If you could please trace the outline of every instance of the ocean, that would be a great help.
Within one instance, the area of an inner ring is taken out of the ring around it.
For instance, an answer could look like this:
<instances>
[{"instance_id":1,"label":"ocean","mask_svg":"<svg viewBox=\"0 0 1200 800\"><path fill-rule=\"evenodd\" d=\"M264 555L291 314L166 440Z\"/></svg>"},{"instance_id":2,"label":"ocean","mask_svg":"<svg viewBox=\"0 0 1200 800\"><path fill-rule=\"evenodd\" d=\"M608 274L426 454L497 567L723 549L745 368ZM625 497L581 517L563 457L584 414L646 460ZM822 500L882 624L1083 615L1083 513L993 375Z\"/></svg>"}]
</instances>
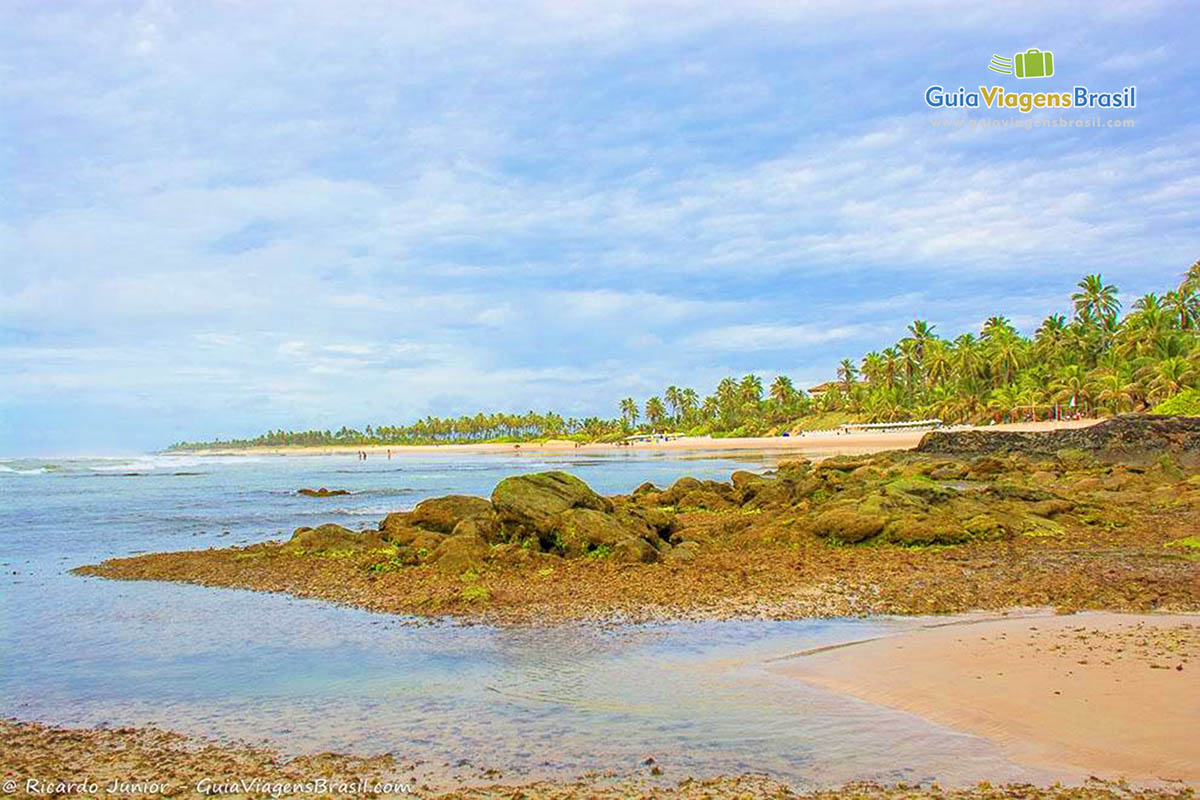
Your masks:
<instances>
[{"instance_id":1,"label":"ocean","mask_svg":"<svg viewBox=\"0 0 1200 800\"><path fill-rule=\"evenodd\" d=\"M410 619L281 595L155 582L118 582L69 574L73 567L138 553L219 547L286 538L295 527L333 521L354 528L372 527L388 512L410 508L423 498L451 493L486 494L506 475L551 469L569 470L603 493L628 492L646 479L665 486L679 477L726 478L735 469L765 469L766 457L636 453L585 457L537 454L467 455L450 452L358 460L351 456L240 456L154 455L120 458L0 460L0 708L5 717L81 726L151 725L223 741L264 742L290 755L335 750L364 755L388 752L431 773L469 777L486 768L500 769L506 779L571 778L589 770L635 771L646 757L655 757L668 784L684 777L761 772L807 787L857 780L1019 780L1037 777L1005 760L989 742L784 678L770 669L769 659L826 643L866 638L912 626L912 620L876 619L493 627ZM297 488L347 488L351 495L317 499L296 495Z\"/></svg>"}]
</instances>

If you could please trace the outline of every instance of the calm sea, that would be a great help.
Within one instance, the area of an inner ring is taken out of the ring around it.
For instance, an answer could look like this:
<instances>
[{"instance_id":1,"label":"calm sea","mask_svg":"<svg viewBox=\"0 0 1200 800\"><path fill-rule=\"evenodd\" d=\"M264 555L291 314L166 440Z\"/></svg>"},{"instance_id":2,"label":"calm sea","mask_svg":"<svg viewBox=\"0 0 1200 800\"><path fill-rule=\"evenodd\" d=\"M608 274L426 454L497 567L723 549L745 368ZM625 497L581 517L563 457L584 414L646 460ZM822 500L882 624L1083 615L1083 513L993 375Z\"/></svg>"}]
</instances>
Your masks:
<instances>
[{"instance_id":1,"label":"calm sea","mask_svg":"<svg viewBox=\"0 0 1200 800\"><path fill-rule=\"evenodd\" d=\"M71 567L135 553L228 546L286 537L295 526L330 521L356 528L373 527L386 512L410 508L422 498L449 493L487 494L506 475L549 469L569 470L603 493L627 492L647 479L665 486L682 475L725 479L733 469L766 467L761 458L710 458L632 453L600 457L437 455L356 460L353 456L281 457L145 456L130 459L0 460L0 713L8 717L74 725L154 725L223 740L266 741L290 754L331 750L368 754L390 752L425 769L469 777L484 768L499 768L507 779L576 775L588 770L633 771L648 755L656 758L668 783L685 776L764 772L808 787L865 778L886 781L1008 779L1036 777L1008 763L985 741L949 731L913 717L788 681L766 667L765 659L825 643L873 636L913 624L891 619L509 628L431 624L279 595L151 582L118 582L70 575ZM294 494L297 487L348 488L350 496L314 500Z\"/></svg>"}]
</instances>

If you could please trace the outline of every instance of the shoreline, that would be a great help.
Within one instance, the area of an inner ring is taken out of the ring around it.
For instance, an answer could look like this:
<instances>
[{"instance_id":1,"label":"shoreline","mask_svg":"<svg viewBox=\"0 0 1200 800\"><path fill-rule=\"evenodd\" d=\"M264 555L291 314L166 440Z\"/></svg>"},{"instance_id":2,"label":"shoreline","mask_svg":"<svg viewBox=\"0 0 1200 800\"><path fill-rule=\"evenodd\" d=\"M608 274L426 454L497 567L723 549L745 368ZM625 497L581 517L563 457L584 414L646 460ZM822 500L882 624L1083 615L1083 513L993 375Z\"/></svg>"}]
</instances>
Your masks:
<instances>
[{"instance_id":1,"label":"shoreline","mask_svg":"<svg viewBox=\"0 0 1200 800\"><path fill-rule=\"evenodd\" d=\"M795 787L762 773L665 779L651 758L636 767L533 782L506 781L501 773L488 769L469 779L451 779L391 754L362 756L333 753L287 757L264 745L225 743L185 735L155 727L79 728L0 718L0 734L7 744L0 761L6 779L5 794L21 796L98 795L257 798L268 796L326 796L369 797L415 795L448 800L499 798L518 800L622 800L630 797L714 800L974 800L1189 800L1195 793L1182 786L1141 786L1089 778L1072 785L996 784L982 781L966 786L853 783L816 789Z\"/></svg>"},{"instance_id":2,"label":"shoreline","mask_svg":"<svg viewBox=\"0 0 1200 800\"><path fill-rule=\"evenodd\" d=\"M1072 615L1026 615L917 628L886 637L792 655L771 668L781 674L873 703L905 711L942 725L991 740L1013 761L1067 775L1075 782L1090 777L1131 780L1145 785L1200 786L1200 766L1194 734L1195 721L1200 718L1200 696L1194 692L1195 670L1200 669L1200 614L1131 614L1089 612Z\"/></svg>"},{"instance_id":3,"label":"shoreline","mask_svg":"<svg viewBox=\"0 0 1200 800\"><path fill-rule=\"evenodd\" d=\"M288 755L269 743L212 740L155 726L74 727L14 718L0 719L0 733L8 744L0 760L5 775L20 781L82 780L104 786L156 784L155 791L174 796L205 796L207 787L230 785L248 776L265 783L296 785L316 779L347 787L347 796L374 796L358 786L391 785L394 792L441 798L612 799L630 797L724 800L794 797L798 800L1002 800L1116 800L1193 798L1200 783L1200 765L1193 757L1192 724L1200 708L1189 670L1200 666L1200 614L1114 614L1106 612L1058 615L1050 608L1017 608L1002 615L971 613L926 620L880 638L842 642L765 659L766 670L870 703L907 711L955 730L989 739L1013 762L1033 767L1041 774L1026 783L989 783L990 774L957 777L934 775L920 785L861 783L798 785L748 765L744 774L664 777L653 758L638 763L622 762L578 775L550 773L540 778L508 774L506 765L412 760L396 752L328 752ZM1153 668L1165 661L1184 665L1184 670ZM261 794L253 789L224 796L252 798ZM1072 687L1055 695L1055 686Z\"/></svg>"},{"instance_id":4,"label":"shoreline","mask_svg":"<svg viewBox=\"0 0 1200 800\"><path fill-rule=\"evenodd\" d=\"M478 454L567 453L719 452L738 451L799 453L807 451L834 454L865 454L885 450L914 448L931 428L908 431L868 431L845 434L835 430L810 432L793 436L716 438L709 436L685 436L667 441L638 443L626 446L613 443L578 443L571 440L549 440L538 442L425 445L384 445L272 446L159 451L158 455L233 456L271 455L296 456L335 455L354 455L361 451L371 456L386 456L389 450L395 455L441 453L460 455ZM1104 420L1094 419L1009 423L986 426L946 426L937 430L950 431L991 431L1032 432L1062 430L1088 427Z\"/></svg>"}]
</instances>

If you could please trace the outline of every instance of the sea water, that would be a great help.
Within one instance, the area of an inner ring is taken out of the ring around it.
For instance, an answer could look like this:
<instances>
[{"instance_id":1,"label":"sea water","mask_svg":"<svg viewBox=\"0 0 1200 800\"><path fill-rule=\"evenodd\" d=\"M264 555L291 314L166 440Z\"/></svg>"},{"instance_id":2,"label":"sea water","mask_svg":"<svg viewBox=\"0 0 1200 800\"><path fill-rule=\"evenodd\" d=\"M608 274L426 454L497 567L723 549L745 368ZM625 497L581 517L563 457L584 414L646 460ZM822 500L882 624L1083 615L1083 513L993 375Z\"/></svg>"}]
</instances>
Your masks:
<instances>
[{"instance_id":1,"label":"sea water","mask_svg":"<svg viewBox=\"0 0 1200 800\"><path fill-rule=\"evenodd\" d=\"M153 725L225 741L261 741L290 754L337 751L366 755L381 753L464 777L495 768L507 779L573 777L590 770L630 772L652 756L666 779L763 772L803 787L863 779L886 781L1016 779L1035 777L1008 762L988 743L897 712L808 686L770 669L769 659L819 645L887 634L914 623L897 619L707 622L498 628L418 621L281 595L157 582L122 582L71 575L73 567L139 553L219 547L285 538L296 526L335 522L354 528L373 527L385 513L410 508L423 498L451 493L486 494L506 475L549 469L569 470L603 493L629 492L644 480L666 485L679 477L726 478L733 469L764 469L770 459L752 454L712 458L636 453L602 456L519 454L464 456L438 453L358 460L352 456L147 456L134 459L0 460L0 715L70 725ZM350 495L316 499L296 495L298 487L349 489Z\"/></svg>"}]
</instances>

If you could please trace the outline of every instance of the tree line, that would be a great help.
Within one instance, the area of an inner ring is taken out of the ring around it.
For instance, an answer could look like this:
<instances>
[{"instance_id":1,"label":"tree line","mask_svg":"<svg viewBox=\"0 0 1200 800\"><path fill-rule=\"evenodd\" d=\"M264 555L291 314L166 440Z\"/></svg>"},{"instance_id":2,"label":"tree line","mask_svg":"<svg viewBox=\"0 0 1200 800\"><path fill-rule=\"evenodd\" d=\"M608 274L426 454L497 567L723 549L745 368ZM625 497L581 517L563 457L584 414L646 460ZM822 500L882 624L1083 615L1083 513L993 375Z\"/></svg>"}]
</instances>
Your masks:
<instances>
[{"instance_id":1,"label":"tree line","mask_svg":"<svg viewBox=\"0 0 1200 800\"><path fill-rule=\"evenodd\" d=\"M764 435L803 426L831 416L873 423L935 417L947 423L1034 420L1066 415L1097 416L1149 409L1200 382L1200 260L1195 262L1175 289L1142 295L1126 310L1118 289L1096 274L1084 276L1071 296L1070 312L1050 314L1031 336L1022 335L1004 315L989 318L978 333L964 332L949 340L937 334L935 326L918 318L907 327L906 335L890 347L868 353L859 360L842 359L835 379L811 394L779 374L767 386L757 374L722 379L712 394L702 397L692 388L672 385L641 403L630 397L620 400L615 419L564 417L556 413L480 414L444 418L431 416L408 425L368 425L363 429L271 431L251 439L178 443L173 449L224 447L435 444L524 441L561 437L585 441L615 440L633 433L680 431L695 435Z\"/></svg>"}]
</instances>

